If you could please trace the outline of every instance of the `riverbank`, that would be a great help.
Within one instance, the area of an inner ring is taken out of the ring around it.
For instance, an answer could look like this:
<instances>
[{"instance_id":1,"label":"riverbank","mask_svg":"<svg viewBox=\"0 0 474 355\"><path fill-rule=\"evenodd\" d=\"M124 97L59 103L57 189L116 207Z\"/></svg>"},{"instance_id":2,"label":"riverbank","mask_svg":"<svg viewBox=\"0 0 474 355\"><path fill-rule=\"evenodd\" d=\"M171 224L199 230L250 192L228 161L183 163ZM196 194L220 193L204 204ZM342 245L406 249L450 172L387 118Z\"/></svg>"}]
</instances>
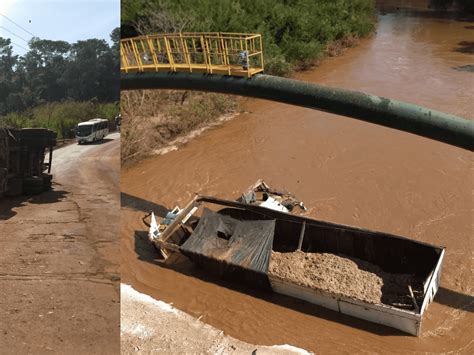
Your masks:
<instances>
[{"instance_id":1,"label":"riverbank","mask_svg":"<svg viewBox=\"0 0 474 355\"><path fill-rule=\"evenodd\" d=\"M127 167L132 165L149 156L162 154L176 149L208 128L214 126L231 118L238 114L237 99L229 95L184 91L158 90L140 90L136 91L122 91L121 96L122 128L122 137L121 156L122 166Z\"/></svg>"},{"instance_id":2,"label":"riverbank","mask_svg":"<svg viewBox=\"0 0 474 355\"><path fill-rule=\"evenodd\" d=\"M101 118L108 119L112 127L114 124L114 118L117 114L119 109L117 103L99 103L92 100L90 101L69 101L48 103L31 108L23 112L13 112L4 116L0 116L0 127L27 128L45 128L53 130L57 133L57 139L61 139L74 138L74 128L80 122L86 121L95 118Z\"/></svg>"},{"instance_id":3,"label":"riverbank","mask_svg":"<svg viewBox=\"0 0 474 355\"><path fill-rule=\"evenodd\" d=\"M292 355L290 354L309 355L310 353L304 350L290 345L260 346L243 342L226 335L221 331L192 317L169 304L152 298L135 290L129 285L121 284L121 311L122 315L121 332L121 354L132 354L138 352L147 354L152 353L192 353L206 354L255 353L260 355L281 354Z\"/></svg>"}]
</instances>

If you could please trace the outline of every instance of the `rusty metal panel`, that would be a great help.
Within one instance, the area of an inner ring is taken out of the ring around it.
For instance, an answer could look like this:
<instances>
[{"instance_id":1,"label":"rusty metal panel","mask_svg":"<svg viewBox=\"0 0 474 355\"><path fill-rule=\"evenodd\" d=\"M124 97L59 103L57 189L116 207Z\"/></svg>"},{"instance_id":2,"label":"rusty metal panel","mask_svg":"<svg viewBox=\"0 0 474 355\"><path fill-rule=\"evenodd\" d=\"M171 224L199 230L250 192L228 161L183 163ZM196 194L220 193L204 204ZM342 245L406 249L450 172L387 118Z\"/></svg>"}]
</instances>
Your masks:
<instances>
[{"instance_id":1,"label":"rusty metal panel","mask_svg":"<svg viewBox=\"0 0 474 355\"><path fill-rule=\"evenodd\" d=\"M4 193L6 189L7 185L8 173L9 145L9 140L8 129L0 129L0 194Z\"/></svg>"}]
</instances>

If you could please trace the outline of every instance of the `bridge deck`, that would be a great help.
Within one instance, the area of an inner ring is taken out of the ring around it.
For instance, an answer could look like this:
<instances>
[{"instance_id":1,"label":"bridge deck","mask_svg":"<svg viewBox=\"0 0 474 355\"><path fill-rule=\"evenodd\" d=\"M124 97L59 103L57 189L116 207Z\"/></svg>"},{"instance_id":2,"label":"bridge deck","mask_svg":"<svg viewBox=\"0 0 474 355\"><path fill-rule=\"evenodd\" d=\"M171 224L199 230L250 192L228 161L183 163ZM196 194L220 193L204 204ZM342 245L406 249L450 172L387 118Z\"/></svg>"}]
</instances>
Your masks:
<instances>
[{"instance_id":1,"label":"bridge deck","mask_svg":"<svg viewBox=\"0 0 474 355\"><path fill-rule=\"evenodd\" d=\"M256 34L226 33L175 33L171 34L161 34L131 38L121 40L121 71L126 73L135 72L160 72L165 71L218 74L231 76L250 77L263 71L263 59L262 40L260 35Z\"/></svg>"},{"instance_id":2,"label":"bridge deck","mask_svg":"<svg viewBox=\"0 0 474 355\"><path fill-rule=\"evenodd\" d=\"M159 65L151 64L145 64L140 67L138 66L127 66L127 72L160 72L167 71L180 72L203 73L218 74L222 75L239 76L243 77L248 76L248 72L252 76L258 73L263 72L263 68L249 68L249 71L241 67L243 66L221 65L212 65L208 66L204 64L193 64L190 66L186 64L176 64L172 67L171 65L167 64L157 64Z\"/></svg>"}]
</instances>

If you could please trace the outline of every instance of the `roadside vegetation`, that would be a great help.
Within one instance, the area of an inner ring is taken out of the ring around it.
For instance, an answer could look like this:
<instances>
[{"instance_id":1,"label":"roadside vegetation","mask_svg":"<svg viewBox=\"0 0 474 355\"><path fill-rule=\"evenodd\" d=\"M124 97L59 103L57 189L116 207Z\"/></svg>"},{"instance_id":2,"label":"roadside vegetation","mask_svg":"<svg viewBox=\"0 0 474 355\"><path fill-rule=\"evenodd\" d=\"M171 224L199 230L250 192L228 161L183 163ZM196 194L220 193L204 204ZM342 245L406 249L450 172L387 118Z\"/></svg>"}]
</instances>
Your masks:
<instances>
[{"instance_id":1,"label":"roadside vegetation","mask_svg":"<svg viewBox=\"0 0 474 355\"><path fill-rule=\"evenodd\" d=\"M64 41L56 41L34 38L28 43L29 49L25 56L14 55L11 39L0 38L0 126L25 127L43 127L55 130L59 139L71 137L72 130L78 122L98 117L111 119L120 112L117 103L119 96L119 45L120 31L117 27L111 34L113 44L109 45L105 40L91 39L81 41L71 44Z\"/></svg>"},{"instance_id":2,"label":"roadside vegetation","mask_svg":"<svg viewBox=\"0 0 474 355\"><path fill-rule=\"evenodd\" d=\"M230 0L123 0L122 5L122 36L129 36L165 32L249 32L262 34L265 58L265 69L268 74L279 75L290 74L292 70L307 67L323 56L331 43L350 37L362 37L371 33L374 27L374 0L336 0L332 1L322 0Z\"/></svg>"},{"instance_id":3,"label":"roadside vegetation","mask_svg":"<svg viewBox=\"0 0 474 355\"><path fill-rule=\"evenodd\" d=\"M0 118L0 126L19 128L29 127L34 128L38 127L51 129L56 132L58 139L74 138L74 128L79 122L95 118L104 118L109 120L112 124L114 118L119 111L118 103L99 103L93 100L86 102L67 101L65 102L56 102L40 105L20 113L12 112Z\"/></svg>"},{"instance_id":4,"label":"roadside vegetation","mask_svg":"<svg viewBox=\"0 0 474 355\"><path fill-rule=\"evenodd\" d=\"M121 154L123 167L130 165L153 154L155 150L168 144L177 138L185 135L195 129L206 126L225 114L232 114L236 112L236 100L230 96L217 94L186 91L156 90L139 90L135 91L123 91L121 95L121 109L122 117L126 118L123 122L121 133Z\"/></svg>"},{"instance_id":5,"label":"roadside vegetation","mask_svg":"<svg viewBox=\"0 0 474 355\"><path fill-rule=\"evenodd\" d=\"M265 73L280 76L290 76L294 71L303 70L318 64L323 57L340 55L346 48L356 45L359 38L366 36L373 32L375 21L374 0L368 0L225 0L217 1L209 0L122 0L122 37L168 32L246 32L262 34L265 60ZM126 165L148 156L159 147L167 144L176 137L214 121L221 115L237 109L235 97L214 94L196 93L187 93L185 99L179 100L183 93L170 91L140 91L138 92L122 92L121 103L123 116L122 163ZM162 134L165 125L168 133Z\"/></svg>"}]
</instances>

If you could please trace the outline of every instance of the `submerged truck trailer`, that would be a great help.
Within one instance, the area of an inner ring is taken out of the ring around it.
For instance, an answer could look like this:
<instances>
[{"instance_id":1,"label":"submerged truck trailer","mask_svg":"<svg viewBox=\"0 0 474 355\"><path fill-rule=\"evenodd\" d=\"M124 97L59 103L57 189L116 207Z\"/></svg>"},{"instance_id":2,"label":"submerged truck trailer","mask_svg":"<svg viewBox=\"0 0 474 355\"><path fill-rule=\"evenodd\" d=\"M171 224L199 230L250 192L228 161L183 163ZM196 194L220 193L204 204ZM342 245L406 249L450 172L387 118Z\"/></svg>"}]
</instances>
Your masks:
<instances>
[{"instance_id":1,"label":"submerged truck trailer","mask_svg":"<svg viewBox=\"0 0 474 355\"><path fill-rule=\"evenodd\" d=\"M286 207L299 206L304 210L304 205L289 195L277 193L260 180L255 186L255 191L249 191L236 201L197 195L183 210L176 206L158 225L153 213L150 225L149 239L159 251L161 258L155 261L171 266L177 260L173 255L184 255L201 268L220 277L273 292L296 298L348 315L391 327L416 336L420 336L423 316L438 290L445 251L444 247L421 242L400 236L315 219L293 213Z\"/></svg>"}]
</instances>

